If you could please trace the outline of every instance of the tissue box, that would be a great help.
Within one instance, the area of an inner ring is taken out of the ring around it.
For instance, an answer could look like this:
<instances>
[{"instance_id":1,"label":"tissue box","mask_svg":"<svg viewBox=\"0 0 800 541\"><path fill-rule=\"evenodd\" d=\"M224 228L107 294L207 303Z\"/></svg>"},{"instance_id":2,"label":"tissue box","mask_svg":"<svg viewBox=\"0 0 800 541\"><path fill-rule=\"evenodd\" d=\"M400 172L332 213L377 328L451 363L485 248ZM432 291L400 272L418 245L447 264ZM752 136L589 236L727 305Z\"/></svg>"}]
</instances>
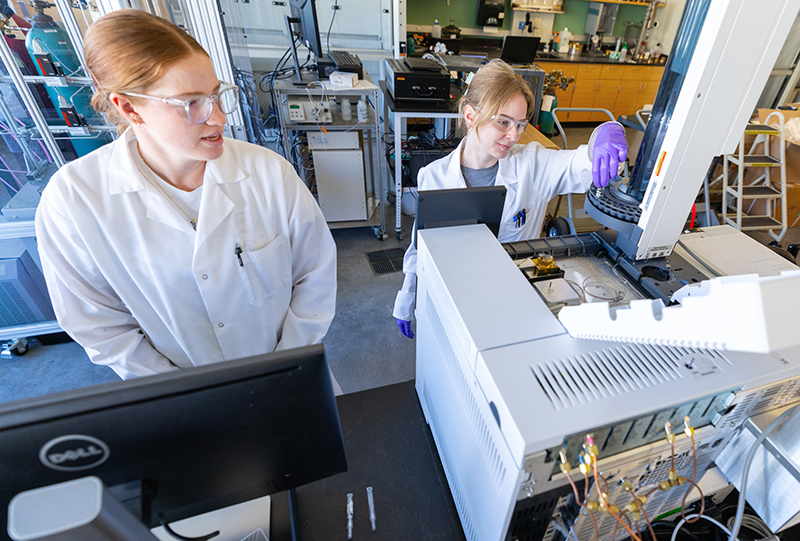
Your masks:
<instances>
[{"instance_id":1,"label":"tissue box","mask_svg":"<svg viewBox=\"0 0 800 541\"><path fill-rule=\"evenodd\" d=\"M336 71L330 74L330 83L332 87L339 88L354 88L358 82L358 75L354 73Z\"/></svg>"}]
</instances>

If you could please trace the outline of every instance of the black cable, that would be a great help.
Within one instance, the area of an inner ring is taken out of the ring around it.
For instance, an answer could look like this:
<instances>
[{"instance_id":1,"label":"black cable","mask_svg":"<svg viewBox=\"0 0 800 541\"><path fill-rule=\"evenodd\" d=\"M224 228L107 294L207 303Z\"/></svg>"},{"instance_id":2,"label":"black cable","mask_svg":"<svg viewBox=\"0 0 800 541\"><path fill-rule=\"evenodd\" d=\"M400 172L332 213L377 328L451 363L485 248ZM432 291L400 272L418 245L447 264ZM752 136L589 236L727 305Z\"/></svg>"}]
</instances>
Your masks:
<instances>
[{"instance_id":1,"label":"black cable","mask_svg":"<svg viewBox=\"0 0 800 541\"><path fill-rule=\"evenodd\" d=\"M164 513L159 513L158 517L161 525L164 528L165 532L174 538L183 541L206 541L210 539L219 535L221 531L216 531L206 535L198 537L188 537L178 534L171 529L165 517Z\"/></svg>"},{"instance_id":2,"label":"black cable","mask_svg":"<svg viewBox=\"0 0 800 541\"><path fill-rule=\"evenodd\" d=\"M331 7L334 11L327 33L326 41L327 43L327 51L330 55L330 35L333 23L335 19L337 13L340 8L339 8L338 4L338 0L335 0L335 4Z\"/></svg>"}]
</instances>

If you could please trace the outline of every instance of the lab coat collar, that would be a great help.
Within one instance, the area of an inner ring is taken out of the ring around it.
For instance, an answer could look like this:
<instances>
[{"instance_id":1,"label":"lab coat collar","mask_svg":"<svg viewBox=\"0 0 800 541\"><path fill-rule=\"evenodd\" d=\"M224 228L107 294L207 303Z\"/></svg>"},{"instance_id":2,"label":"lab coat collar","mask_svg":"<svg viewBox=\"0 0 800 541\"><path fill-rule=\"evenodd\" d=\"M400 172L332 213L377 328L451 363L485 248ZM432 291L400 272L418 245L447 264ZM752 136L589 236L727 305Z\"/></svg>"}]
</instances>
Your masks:
<instances>
[{"instance_id":1,"label":"lab coat collar","mask_svg":"<svg viewBox=\"0 0 800 541\"><path fill-rule=\"evenodd\" d=\"M507 188L507 193L506 200L513 201L516 194L518 182L514 161L516 160L515 151L519 152L520 150L516 145L511 150L507 157L499 160L498 177L499 183ZM466 136L461 141L456 149L451 153L444 188L466 188L466 183L461 170L460 156L466 140Z\"/></svg>"},{"instance_id":2,"label":"lab coat collar","mask_svg":"<svg viewBox=\"0 0 800 541\"><path fill-rule=\"evenodd\" d=\"M132 147L131 143L135 137L133 130L129 127L116 142L112 143L114 147L112 151L109 163L115 164L115 177L109 184L110 193L115 194L140 191L146 189L150 184L140 172L131 154ZM211 178L218 184L223 184L241 181L247 177L247 173L240 168L230 150L226 149L219 159L207 162L206 177L210 168L214 173Z\"/></svg>"},{"instance_id":3,"label":"lab coat collar","mask_svg":"<svg viewBox=\"0 0 800 541\"><path fill-rule=\"evenodd\" d=\"M135 135L132 129L128 128L117 141L112 143L112 149L109 164L110 164L109 171L114 177L109 179L109 194L114 195L123 193L136 192L146 189L147 183L145 179L139 170L130 152L131 142L134 139Z\"/></svg>"},{"instance_id":4,"label":"lab coat collar","mask_svg":"<svg viewBox=\"0 0 800 541\"><path fill-rule=\"evenodd\" d=\"M115 164L114 177L109 183L110 194L119 194L146 191L147 218L191 234L195 233L188 220L176 212L168 198L157 186L147 180L137 166L132 154L135 147L131 143L136 134L129 127L113 145L110 163ZM238 165L231 149L227 149L219 159L207 162L204 175L204 184L196 238L198 247L234 209L235 205L218 185L241 181L248 176Z\"/></svg>"},{"instance_id":5,"label":"lab coat collar","mask_svg":"<svg viewBox=\"0 0 800 541\"><path fill-rule=\"evenodd\" d=\"M206 163L202 197L198 221L196 248L200 246L203 241L210 237L213 232L235 209L235 204L226 194L221 187L222 184L238 182L249 176L238 166L231 148L227 148L219 159Z\"/></svg>"}]
</instances>

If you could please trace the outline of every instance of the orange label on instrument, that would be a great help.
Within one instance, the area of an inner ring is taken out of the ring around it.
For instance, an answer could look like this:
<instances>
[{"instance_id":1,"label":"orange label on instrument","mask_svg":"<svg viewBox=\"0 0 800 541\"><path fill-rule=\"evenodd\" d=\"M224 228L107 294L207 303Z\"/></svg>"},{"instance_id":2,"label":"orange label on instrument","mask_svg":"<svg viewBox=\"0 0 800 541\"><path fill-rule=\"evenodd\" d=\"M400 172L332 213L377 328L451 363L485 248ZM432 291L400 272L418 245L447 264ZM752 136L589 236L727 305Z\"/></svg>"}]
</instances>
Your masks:
<instances>
[{"instance_id":1,"label":"orange label on instrument","mask_svg":"<svg viewBox=\"0 0 800 541\"><path fill-rule=\"evenodd\" d=\"M656 169L656 176L659 176L663 162L665 158L666 152L662 151L659 157L658 163Z\"/></svg>"}]
</instances>

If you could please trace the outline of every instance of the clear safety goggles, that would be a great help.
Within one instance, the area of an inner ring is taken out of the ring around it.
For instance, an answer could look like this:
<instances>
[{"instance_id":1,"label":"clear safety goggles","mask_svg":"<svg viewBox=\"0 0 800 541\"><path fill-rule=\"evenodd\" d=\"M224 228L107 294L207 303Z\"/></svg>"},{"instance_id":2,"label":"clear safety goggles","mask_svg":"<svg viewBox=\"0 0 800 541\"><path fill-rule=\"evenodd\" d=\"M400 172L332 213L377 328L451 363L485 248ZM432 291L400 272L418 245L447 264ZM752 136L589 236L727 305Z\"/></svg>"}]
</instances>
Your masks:
<instances>
[{"instance_id":1,"label":"clear safety goggles","mask_svg":"<svg viewBox=\"0 0 800 541\"><path fill-rule=\"evenodd\" d=\"M233 112L237 109L239 101L239 90L237 86L233 84L220 81L220 88L214 93L207 96L200 96L184 100L140 94L128 92L122 93L129 96L160 101L166 104L183 107L190 122L197 124L205 123L212 115L214 103L217 103L222 113L227 115Z\"/></svg>"},{"instance_id":2,"label":"clear safety goggles","mask_svg":"<svg viewBox=\"0 0 800 541\"><path fill-rule=\"evenodd\" d=\"M516 120L508 116L500 114L501 115L495 115L491 117L492 125L499 131L506 134L516 127L516 133L521 134L526 128L529 122L527 119L523 120Z\"/></svg>"}]
</instances>

